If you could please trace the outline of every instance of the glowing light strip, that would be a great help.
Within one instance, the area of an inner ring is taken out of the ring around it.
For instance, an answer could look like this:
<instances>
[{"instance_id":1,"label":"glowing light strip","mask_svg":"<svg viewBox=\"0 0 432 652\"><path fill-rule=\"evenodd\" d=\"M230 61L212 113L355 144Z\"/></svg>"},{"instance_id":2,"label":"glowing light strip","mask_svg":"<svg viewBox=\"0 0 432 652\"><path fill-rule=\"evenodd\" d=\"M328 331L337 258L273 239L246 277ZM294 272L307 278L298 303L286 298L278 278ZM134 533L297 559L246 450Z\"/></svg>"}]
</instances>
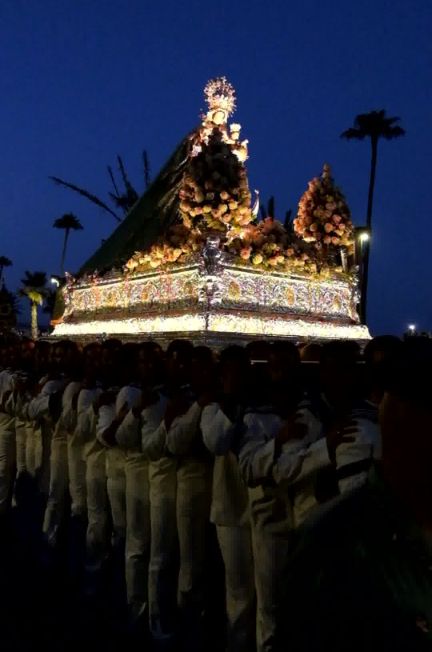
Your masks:
<instances>
[{"instance_id":1,"label":"glowing light strip","mask_svg":"<svg viewBox=\"0 0 432 652\"><path fill-rule=\"evenodd\" d=\"M257 317L226 314L209 314L207 328L205 315L196 313L176 316L155 317L118 320L97 320L85 323L68 323L64 322L56 326L52 335L62 337L78 336L117 335L127 335L134 334L142 336L177 332L192 333L232 334L237 336L290 337L329 339L345 339L366 340L371 338L367 326L351 324L344 325L326 322L269 318L265 319Z\"/></svg>"}]
</instances>

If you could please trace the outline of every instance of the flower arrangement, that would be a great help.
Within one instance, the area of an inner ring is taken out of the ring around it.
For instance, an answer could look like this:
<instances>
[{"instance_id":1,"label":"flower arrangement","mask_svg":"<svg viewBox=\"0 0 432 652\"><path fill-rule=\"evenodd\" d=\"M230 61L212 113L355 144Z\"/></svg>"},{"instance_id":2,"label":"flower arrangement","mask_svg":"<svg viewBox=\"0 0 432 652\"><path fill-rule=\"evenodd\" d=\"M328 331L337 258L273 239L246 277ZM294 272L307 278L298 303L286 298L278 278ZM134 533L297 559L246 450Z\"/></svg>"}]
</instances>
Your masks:
<instances>
[{"instance_id":1,"label":"flower arrangement","mask_svg":"<svg viewBox=\"0 0 432 652\"><path fill-rule=\"evenodd\" d=\"M297 216L294 220L294 232L307 243L312 243L317 250L332 248L347 247L350 253L353 246L353 227L348 206L340 189L334 184L329 165L324 165L322 175L309 181L308 188L302 196L299 203Z\"/></svg>"},{"instance_id":2,"label":"flower arrangement","mask_svg":"<svg viewBox=\"0 0 432 652\"><path fill-rule=\"evenodd\" d=\"M240 229L252 221L251 198L244 164L248 157L247 140L240 141L241 126L237 123L227 124L228 116L235 110L235 91L225 78L218 78L207 83L205 93L209 109L193 138L189 164L179 193L180 201L180 215L184 225L188 228L197 228L201 231L216 231L226 235L234 228Z\"/></svg>"},{"instance_id":3,"label":"flower arrangement","mask_svg":"<svg viewBox=\"0 0 432 652\"><path fill-rule=\"evenodd\" d=\"M169 229L164 239L151 246L147 251L143 252L137 251L127 262L124 267L124 271L128 273L136 273L166 266L175 263L184 263L191 259L201 248L205 239L199 231L186 228L183 224L173 224Z\"/></svg>"},{"instance_id":4,"label":"flower arrangement","mask_svg":"<svg viewBox=\"0 0 432 652\"><path fill-rule=\"evenodd\" d=\"M240 237L235 238L228 244L228 251L235 256L240 258L243 263L252 265L257 268L287 272L304 270L312 273L317 271L315 252L308 246L300 240L291 236L280 221L271 217L267 217L257 224L250 224L243 231Z\"/></svg>"},{"instance_id":5,"label":"flower arrangement","mask_svg":"<svg viewBox=\"0 0 432 652\"><path fill-rule=\"evenodd\" d=\"M245 165L248 155L247 140L240 141L240 124L228 124L228 119L235 108L235 91L225 78L218 78L208 83L205 90L208 108L200 126L191 138L189 157L178 193L179 201L178 222L170 226L161 240L144 252L136 252L125 265L125 273L133 273L191 261L201 249L208 235L218 233L222 248L239 262L260 269L326 275L330 270L341 271L332 253L344 246L350 254L353 246L353 228L348 207L341 191L334 185L329 166L325 165L321 176L313 179L300 200L297 216L294 221L294 233L287 231L281 222L269 216L257 223L251 205L251 198Z\"/></svg>"}]
</instances>

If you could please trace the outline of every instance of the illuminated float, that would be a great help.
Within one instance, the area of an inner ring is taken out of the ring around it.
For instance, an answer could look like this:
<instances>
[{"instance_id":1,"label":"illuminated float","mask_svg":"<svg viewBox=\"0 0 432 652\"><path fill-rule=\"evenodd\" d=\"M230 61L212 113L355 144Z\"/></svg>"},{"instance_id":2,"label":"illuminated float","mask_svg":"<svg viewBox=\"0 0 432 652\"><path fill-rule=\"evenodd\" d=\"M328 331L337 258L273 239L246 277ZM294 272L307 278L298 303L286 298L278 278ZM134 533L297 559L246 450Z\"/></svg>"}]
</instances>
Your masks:
<instances>
[{"instance_id":1,"label":"illuminated float","mask_svg":"<svg viewBox=\"0 0 432 652\"><path fill-rule=\"evenodd\" d=\"M297 215L288 229L271 217L258 220L258 197L252 202L245 165L248 141L240 139L240 125L227 122L235 109L235 92L224 77L209 81L205 89L208 110L199 127L183 141L145 194L139 199L126 218L83 267L75 279L68 274L63 289L64 312L55 322L54 336L90 339L102 336L152 338L162 342L181 336L214 345L263 338L368 340L368 328L360 323L357 308L359 298L354 246L354 231L345 199L334 183L328 166L324 166L322 175L312 180L300 201Z\"/></svg>"}]
</instances>

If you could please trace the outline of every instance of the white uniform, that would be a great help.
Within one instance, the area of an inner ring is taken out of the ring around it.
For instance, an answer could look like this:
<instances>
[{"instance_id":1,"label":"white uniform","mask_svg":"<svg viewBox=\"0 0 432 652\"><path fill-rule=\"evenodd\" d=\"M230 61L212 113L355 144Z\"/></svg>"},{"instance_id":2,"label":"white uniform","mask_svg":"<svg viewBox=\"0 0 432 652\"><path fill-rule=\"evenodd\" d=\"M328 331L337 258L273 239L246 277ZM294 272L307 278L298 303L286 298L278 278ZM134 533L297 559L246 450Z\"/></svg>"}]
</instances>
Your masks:
<instances>
[{"instance_id":1,"label":"white uniform","mask_svg":"<svg viewBox=\"0 0 432 652\"><path fill-rule=\"evenodd\" d=\"M378 411L376 406L369 402L365 401L362 407L355 408L352 412L351 417L355 425L356 433L348 432L346 437L355 441L342 442L336 449L336 470L338 478L339 493L350 491L360 486L366 482L371 461L381 459L381 437L378 422Z\"/></svg>"},{"instance_id":2,"label":"white uniform","mask_svg":"<svg viewBox=\"0 0 432 652\"><path fill-rule=\"evenodd\" d=\"M50 400L52 395L63 391L66 382L62 379L49 380L43 379L39 382L42 387L41 392L27 404L27 415L29 420L33 422L34 450L34 459L36 474L40 491L44 496L48 497L50 480L50 463L52 439L55 425L50 413Z\"/></svg>"},{"instance_id":3,"label":"white uniform","mask_svg":"<svg viewBox=\"0 0 432 652\"><path fill-rule=\"evenodd\" d=\"M36 478L36 444L35 425L30 419L28 413L28 406L33 397L27 392L18 394L15 405L15 411L16 419L19 428L22 428L25 433L25 471L34 481Z\"/></svg>"},{"instance_id":4,"label":"white uniform","mask_svg":"<svg viewBox=\"0 0 432 652\"><path fill-rule=\"evenodd\" d=\"M26 421L20 417L20 404L22 400L20 396L16 395L15 397L12 394L8 402L15 416L16 449L16 479L20 478L27 470L26 459L27 427Z\"/></svg>"},{"instance_id":5,"label":"white uniform","mask_svg":"<svg viewBox=\"0 0 432 652\"><path fill-rule=\"evenodd\" d=\"M69 418L66 424L67 436L67 455L69 486L69 492L71 500L71 516L78 518L84 521L87 517L86 480L86 465L84 457L84 441L78 428L78 411L83 409L83 395L80 406L78 406L81 389L79 389L79 394L76 409L69 412ZM80 382L79 388L82 386Z\"/></svg>"},{"instance_id":6,"label":"white uniform","mask_svg":"<svg viewBox=\"0 0 432 652\"><path fill-rule=\"evenodd\" d=\"M109 509L106 482L106 470L105 449L96 438L97 415L92 404L100 396L101 390L97 388L92 389L82 389L79 394L77 406L77 423L74 435L82 447L86 470L86 493L88 521L86 539L86 566L88 571L98 571L107 557L109 548Z\"/></svg>"},{"instance_id":7,"label":"white uniform","mask_svg":"<svg viewBox=\"0 0 432 652\"><path fill-rule=\"evenodd\" d=\"M276 614L278 606L279 586L288 557L293 531L315 504L313 480L317 471L330 463L325 439L320 438L321 424L306 407L301 405L296 417L307 426L307 433L303 441L293 440L283 445L280 457L276 455L275 438L284 423L282 419L270 409L245 414L244 420L246 431L239 455L239 461L243 476L250 488L249 493L252 518L252 529L257 597L257 652L270 652L276 648Z\"/></svg>"},{"instance_id":8,"label":"white uniform","mask_svg":"<svg viewBox=\"0 0 432 652\"><path fill-rule=\"evenodd\" d=\"M210 512L212 471L212 461L204 445L200 428L202 407L195 401L185 414L174 419L167 433L167 450L178 459L177 470L177 489L176 512L179 543L180 563L178 583L178 601L181 612L181 620L186 634L199 640L200 634L199 628L204 607L206 552L206 542Z\"/></svg>"},{"instance_id":9,"label":"white uniform","mask_svg":"<svg viewBox=\"0 0 432 652\"><path fill-rule=\"evenodd\" d=\"M151 539L149 573L149 605L150 627L153 638L158 641L167 641L172 639L175 629L177 582L178 569L177 565L178 543L176 520L177 462L172 456L166 454L166 427L163 419L167 403L166 396L160 395L157 403L145 409L142 414L143 423L141 445L143 454L149 461L150 506L151 526Z\"/></svg>"},{"instance_id":10,"label":"white uniform","mask_svg":"<svg viewBox=\"0 0 432 652\"><path fill-rule=\"evenodd\" d=\"M139 401L141 397L141 390L136 387L129 385L123 387L118 393L114 404L101 406L99 410L96 432L96 436L100 444L106 448L106 465L107 487L113 526L113 534L112 543L115 550L124 543L126 534L126 477L125 472L126 452L117 446L111 446L104 438L104 433L111 425L125 403L130 407L134 407Z\"/></svg>"},{"instance_id":11,"label":"white uniform","mask_svg":"<svg viewBox=\"0 0 432 652\"><path fill-rule=\"evenodd\" d=\"M240 472L237 459L231 449L235 444L234 440L239 436L239 425L231 422L216 402L204 407L201 418L201 429L205 445L215 457L213 476L212 497L210 519L216 526L218 539L225 569L226 610L228 622L227 640L228 644L228 652L248 652L255 648L255 628L256 618L254 568L248 491Z\"/></svg>"},{"instance_id":12,"label":"white uniform","mask_svg":"<svg viewBox=\"0 0 432 652\"><path fill-rule=\"evenodd\" d=\"M14 377L12 371L6 370L0 371L0 405L4 404L0 412L0 515L6 514L9 508L13 484L16 452L15 431L15 422L14 411L10 408L10 404L6 406L7 393L13 391L14 387Z\"/></svg>"},{"instance_id":13,"label":"white uniform","mask_svg":"<svg viewBox=\"0 0 432 652\"><path fill-rule=\"evenodd\" d=\"M73 398L80 388L80 382L73 381L67 384L62 397L62 409L61 414L55 426L51 443L49 492L43 524L43 532L49 546L55 546L57 542L58 532L65 519L66 498L68 493L68 461L67 438L75 426L75 411L72 405Z\"/></svg>"},{"instance_id":14,"label":"white uniform","mask_svg":"<svg viewBox=\"0 0 432 652\"><path fill-rule=\"evenodd\" d=\"M151 427L159 425L163 415L163 405L159 403L144 410L137 419L131 409L117 430L116 439L119 446L125 453L126 457L125 467L126 483L126 535L125 562L127 597L131 615L134 620L140 617L148 606L148 581L151 537L150 528L149 460L142 452L142 426L148 427L151 418Z\"/></svg>"}]
</instances>

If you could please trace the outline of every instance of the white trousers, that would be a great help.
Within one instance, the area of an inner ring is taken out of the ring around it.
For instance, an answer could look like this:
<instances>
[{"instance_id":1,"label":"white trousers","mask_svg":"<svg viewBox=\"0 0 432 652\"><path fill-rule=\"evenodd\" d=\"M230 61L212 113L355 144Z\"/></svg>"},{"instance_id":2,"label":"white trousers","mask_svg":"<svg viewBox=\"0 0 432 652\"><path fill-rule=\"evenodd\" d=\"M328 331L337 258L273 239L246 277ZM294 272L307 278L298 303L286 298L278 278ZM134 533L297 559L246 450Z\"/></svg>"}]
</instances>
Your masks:
<instances>
[{"instance_id":1,"label":"white trousers","mask_svg":"<svg viewBox=\"0 0 432 652\"><path fill-rule=\"evenodd\" d=\"M14 478L15 462L16 455L14 421L11 419L6 420L2 426L0 422L0 515L6 514L9 508Z\"/></svg>"},{"instance_id":2,"label":"white trousers","mask_svg":"<svg viewBox=\"0 0 432 652\"><path fill-rule=\"evenodd\" d=\"M266 531L266 526L252 526L253 555L255 564L255 580L257 600L257 652L273 652L277 649L277 623L280 604L280 598L282 591L282 585L290 548L290 537L289 532Z\"/></svg>"},{"instance_id":3,"label":"white trousers","mask_svg":"<svg viewBox=\"0 0 432 652\"><path fill-rule=\"evenodd\" d=\"M212 476L212 467L209 463L196 460L184 460L179 465L177 472L177 498L176 503L177 525L179 541L180 565L178 587L178 601L181 609L193 610L195 614L202 613L204 606L204 598L206 555L206 543L210 511Z\"/></svg>"},{"instance_id":4,"label":"white trousers","mask_svg":"<svg viewBox=\"0 0 432 652\"><path fill-rule=\"evenodd\" d=\"M174 458L163 457L158 461L149 463L151 525L151 542L149 572L149 603L150 625L152 635L155 640L169 640L174 636L176 613L176 601L178 570L177 557L178 549L177 526L176 522L177 462Z\"/></svg>"},{"instance_id":5,"label":"white trousers","mask_svg":"<svg viewBox=\"0 0 432 652\"><path fill-rule=\"evenodd\" d=\"M74 441L70 435L67 440L67 454L69 482L69 491L71 498L71 515L85 519L87 516L87 501L86 478L86 463L84 457L84 446L79 442Z\"/></svg>"},{"instance_id":6,"label":"white trousers","mask_svg":"<svg viewBox=\"0 0 432 652\"><path fill-rule=\"evenodd\" d=\"M65 437L58 437L51 440L50 472L49 489L48 497L43 524L43 532L50 546L55 546L57 542L58 532L61 525L65 519L66 500L68 489L68 473L67 450L67 443Z\"/></svg>"},{"instance_id":7,"label":"white trousers","mask_svg":"<svg viewBox=\"0 0 432 652\"><path fill-rule=\"evenodd\" d=\"M88 570L95 571L99 570L107 557L109 549L109 516L108 511L109 507L107 489L105 450L87 454L86 461L86 482L88 522L86 538L86 563Z\"/></svg>"},{"instance_id":8,"label":"white trousers","mask_svg":"<svg viewBox=\"0 0 432 652\"><path fill-rule=\"evenodd\" d=\"M117 548L125 541L126 533L126 475L125 471L126 457L124 452L116 447L106 450L106 463L107 489L112 519L113 529L112 542L113 548Z\"/></svg>"},{"instance_id":9,"label":"white trousers","mask_svg":"<svg viewBox=\"0 0 432 652\"><path fill-rule=\"evenodd\" d=\"M127 600L133 615L137 616L143 612L148 602L148 581L150 550L150 508L149 485L149 464L140 454L129 454L126 460L125 468L126 484L126 546L125 553Z\"/></svg>"},{"instance_id":10,"label":"white trousers","mask_svg":"<svg viewBox=\"0 0 432 652\"><path fill-rule=\"evenodd\" d=\"M224 564L225 572L226 611L228 624L227 629L227 652L250 652L255 649L256 627L256 606L254 572L254 565L251 530L249 526L232 526L216 525L217 535L220 549Z\"/></svg>"},{"instance_id":11,"label":"white trousers","mask_svg":"<svg viewBox=\"0 0 432 652\"><path fill-rule=\"evenodd\" d=\"M53 428L51 424L44 421L39 425L35 426L34 431L35 442L34 457L36 474L38 482L38 486L41 493L47 497L49 493L50 477L51 440L52 441Z\"/></svg>"}]
</instances>

